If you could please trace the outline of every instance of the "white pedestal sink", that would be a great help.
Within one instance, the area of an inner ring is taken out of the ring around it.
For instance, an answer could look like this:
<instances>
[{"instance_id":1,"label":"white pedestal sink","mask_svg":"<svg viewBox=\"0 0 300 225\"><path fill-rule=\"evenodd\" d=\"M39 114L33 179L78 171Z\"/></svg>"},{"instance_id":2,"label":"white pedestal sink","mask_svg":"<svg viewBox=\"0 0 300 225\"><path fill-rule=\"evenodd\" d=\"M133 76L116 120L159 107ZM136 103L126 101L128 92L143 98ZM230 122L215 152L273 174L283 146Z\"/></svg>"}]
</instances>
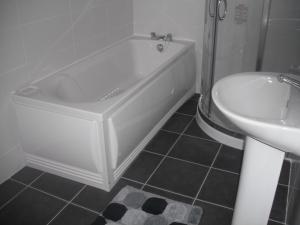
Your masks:
<instances>
[{"instance_id":1,"label":"white pedestal sink","mask_svg":"<svg viewBox=\"0 0 300 225\"><path fill-rule=\"evenodd\" d=\"M300 154L300 89L292 87L288 84L279 82L277 78L278 74L270 73L256 73L242 73L229 76L217 82L213 87L212 96L215 103L222 113L237 126L246 133L245 150L238 192L233 219L233 225L266 225L269 217L284 157L285 152L292 152L298 155Z\"/></svg>"}]
</instances>

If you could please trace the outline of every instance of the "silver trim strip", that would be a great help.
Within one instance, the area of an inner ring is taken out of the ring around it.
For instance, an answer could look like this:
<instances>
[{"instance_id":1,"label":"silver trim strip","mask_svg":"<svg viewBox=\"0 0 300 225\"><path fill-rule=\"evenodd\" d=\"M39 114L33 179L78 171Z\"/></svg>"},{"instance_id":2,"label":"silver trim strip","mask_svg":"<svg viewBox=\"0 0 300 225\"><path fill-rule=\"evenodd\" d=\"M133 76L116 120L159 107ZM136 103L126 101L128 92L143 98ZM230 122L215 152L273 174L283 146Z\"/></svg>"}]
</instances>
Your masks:
<instances>
[{"instance_id":1,"label":"silver trim strip","mask_svg":"<svg viewBox=\"0 0 300 225\"><path fill-rule=\"evenodd\" d=\"M273 0L264 0L263 10L262 15L262 21L260 30L260 34L258 48L258 52L256 66L256 71L261 71L262 69L264 54L265 49L266 39L268 28L269 17L271 5L271 1Z\"/></svg>"}]
</instances>

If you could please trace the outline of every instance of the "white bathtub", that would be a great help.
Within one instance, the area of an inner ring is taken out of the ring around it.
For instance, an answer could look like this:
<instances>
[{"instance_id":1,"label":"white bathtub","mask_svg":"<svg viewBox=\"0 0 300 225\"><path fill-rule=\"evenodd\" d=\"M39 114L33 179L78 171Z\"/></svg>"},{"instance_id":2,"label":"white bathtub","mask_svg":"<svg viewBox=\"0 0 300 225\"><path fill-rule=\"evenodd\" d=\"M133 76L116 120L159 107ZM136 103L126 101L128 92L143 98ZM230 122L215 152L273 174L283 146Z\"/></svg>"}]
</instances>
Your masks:
<instances>
[{"instance_id":1,"label":"white bathtub","mask_svg":"<svg viewBox=\"0 0 300 225\"><path fill-rule=\"evenodd\" d=\"M23 150L26 154L27 164L34 167L106 190L110 190L115 183L141 150L170 116L182 103L194 93L195 69L194 44L189 42L173 42L166 45L162 54L155 49L158 42L142 38L134 37L123 41L95 55L74 64L56 73L15 92L13 96L17 114Z\"/></svg>"}]
</instances>

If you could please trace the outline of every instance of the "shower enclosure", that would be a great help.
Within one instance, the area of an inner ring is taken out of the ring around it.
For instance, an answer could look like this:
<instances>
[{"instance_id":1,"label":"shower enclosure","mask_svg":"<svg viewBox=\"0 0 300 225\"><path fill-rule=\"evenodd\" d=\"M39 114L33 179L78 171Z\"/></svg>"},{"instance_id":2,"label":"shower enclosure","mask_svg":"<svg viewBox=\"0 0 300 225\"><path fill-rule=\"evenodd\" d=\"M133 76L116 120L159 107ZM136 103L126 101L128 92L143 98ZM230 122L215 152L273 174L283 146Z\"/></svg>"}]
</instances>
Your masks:
<instances>
[{"instance_id":1,"label":"shower enclosure","mask_svg":"<svg viewBox=\"0 0 300 225\"><path fill-rule=\"evenodd\" d=\"M197 117L197 121L200 127L208 134L221 142L236 148L243 148L243 136L237 128L221 114L213 102L211 96L211 91L215 82L224 77L234 73L254 71L283 72L290 72L295 73L300 70L299 61L300 56L299 41L300 26L299 23L300 14L299 10L300 0L206 0L204 40L201 80L201 94L198 107Z\"/></svg>"},{"instance_id":2,"label":"shower enclosure","mask_svg":"<svg viewBox=\"0 0 300 225\"><path fill-rule=\"evenodd\" d=\"M252 71L260 71L284 73L290 73L295 78L300 80L300 0L206 0L206 7L203 56L201 80L201 96L199 103L197 114L197 121L199 125L206 133L224 143L237 148L242 148L242 140L243 138L238 129L222 116L215 106L211 98L211 90L215 82L224 77L234 73ZM285 221L279 221L284 224L295 225L300 224L300 157L288 153L286 157L291 163L291 167L289 184L286 188L287 192L286 211Z\"/></svg>"}]
</instances>

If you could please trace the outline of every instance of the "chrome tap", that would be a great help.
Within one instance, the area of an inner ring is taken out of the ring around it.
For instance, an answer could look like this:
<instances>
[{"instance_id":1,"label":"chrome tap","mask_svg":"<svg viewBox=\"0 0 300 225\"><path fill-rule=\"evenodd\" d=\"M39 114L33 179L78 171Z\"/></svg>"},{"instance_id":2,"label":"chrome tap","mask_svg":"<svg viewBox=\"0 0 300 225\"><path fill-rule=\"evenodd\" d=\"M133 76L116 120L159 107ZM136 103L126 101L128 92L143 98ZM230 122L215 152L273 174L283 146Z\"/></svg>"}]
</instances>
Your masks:
<instances>
[{"instance_id":1,"label":"chrome tap","mask_svg":"<svg viewBox=\"0 0 300 225\"><path fill-rule=\"evenodd\" d=\"M282 83L283 82L295 87L300 89L300 81L292 78L290 77L286 74L279 74L277 77L278 81Z\"/></svg>"},{"instance_id":2,"label":"chrome tap","mask_svg":"<svg viewBox=\"0 0 300 225\"><path fill-rule=\"evenodd\" d=\"M166 35L159 35L154 32L151 32L150 35L151 35L151 39L154 40L162 40L170 42L173 41L173 37L171 33L167 33Z\"/></svg>"}]
</instances>

